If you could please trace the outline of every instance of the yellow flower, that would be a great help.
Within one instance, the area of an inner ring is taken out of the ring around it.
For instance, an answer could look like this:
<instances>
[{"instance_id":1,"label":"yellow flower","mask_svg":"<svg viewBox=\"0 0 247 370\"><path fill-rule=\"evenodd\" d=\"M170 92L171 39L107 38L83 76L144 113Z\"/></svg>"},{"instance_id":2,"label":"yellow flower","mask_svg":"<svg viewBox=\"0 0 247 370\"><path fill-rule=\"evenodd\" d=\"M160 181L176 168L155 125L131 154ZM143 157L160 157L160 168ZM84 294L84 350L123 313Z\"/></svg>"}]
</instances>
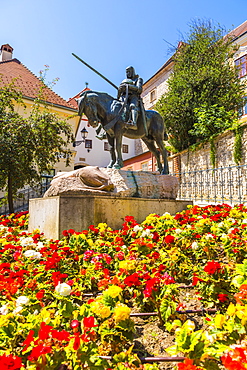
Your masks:
<instances>
[{"instance_id":1,"label":"yellow flower","mask_svg":"<svg viewBox=\"0 0 247 370\"><path fill-rule=\"evenodd\" d=\"M235 315L236 309L236 307L231 301L230 305L229 305L226 314L227 312L227 315L231 316Z\"/></svg>"},{"instance_id":2,"label":"yellow flower","mask_svg":"<svg viewBox=\"0 0 247 370\"><path fill-rule=\"evenodd\" d=\"M111 315L111 311L109 307L104 305L100 300L95 300L97 301L92 302L90 306L91 309L93 313L102 318L106 318L110 316Z\"/></svg>"},{"instance_id":3,"label":"yellow flower","mask_svg":"<svg viewBox=\"0 0 247 370\"><path fill-rule=\"evenodd\" d=\"M103 306L102 304L102 307L99 311L99 316L102 318L107 318L111 315L111 311L109 307L107 306Z\"/></svg>"},{"instance_id":4,"label":"yellow flower","mask_svg":"<svg viewBox=\"0 0 247 370\"><path fill-rule=\"evenodd\" d=\"M215 318L215 327L221 329L226 320L226 317L225 316L221 314L217 314Z\"/></svg>"},{"instance_id":5,"label":"yellow flower","mask_svg":"<svg viewBox=\"0 0 247 370\"><path fill-rule=\"evenodd\" d=\"M119 304L115 307L114 314L114 318L116 323L117 323L121 321L129 319L131 310L129 307L123 304Z\"/></svg>"},{"instance_id":6,"label":"yellow flower","mask_svg":"<svg viewBox=\"0 0 247 370\"><path fill-rule=\"evenodd\" d=\"M118 287L120 286L113 285L109 287L104 293L105 295L109 295L110 297L115 298L120 295L121 291L122 293L122 288Z\"/></svg>"},{"instance_id":7,"label":"yellow flower","mask_svg":"<svg viewBox=\"0 0 247 370\"><path fill-rule=\"evenodd\" d=\"M87 242L90 247L92 247L94 244L93 240L91 239L87 239Z\"/></svg>"},{"instance_id":8,"label":"yellow flower","mask_svg":"<svg viewBox=\"0 0 247 370\"><path fill-rule=\"evenodd\" d=\"M229 213L229 217L232 218L241 218L242 215L240 211L239 213L239 211L235 209L231 209Z\"/></svg>"},{"instance_id":9,"label":"yellow flower","mask_svg":"<svg viewBox=\"0 0 247 370\"><path fill-rule=\"evenodd\" d=\"M119 268L127 270L134 270L136 266L136 261L132 260L126 260L124 261L120 261L119 264Z\"/></svg>"}]
</instances>

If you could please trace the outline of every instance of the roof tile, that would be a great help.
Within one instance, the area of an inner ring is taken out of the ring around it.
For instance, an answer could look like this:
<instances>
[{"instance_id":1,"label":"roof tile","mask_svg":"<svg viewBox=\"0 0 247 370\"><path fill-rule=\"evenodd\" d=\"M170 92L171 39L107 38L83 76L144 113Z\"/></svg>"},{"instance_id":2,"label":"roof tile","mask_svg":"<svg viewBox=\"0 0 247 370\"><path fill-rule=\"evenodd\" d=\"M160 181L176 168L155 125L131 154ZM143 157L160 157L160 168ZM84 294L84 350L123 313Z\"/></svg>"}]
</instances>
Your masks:
<instances>
[{"instance_id":1,"label":"roof tile","mask_svg":"<svg viewBox=\"0 0 247 370\"><path fill-rule=\"evenodd\" d=\"M25 97L33 99L37 98L38 95L42 86L42 83L38 77L36 76L25 66L17 59L11 59L4 61L0 62L0 87L11 82L14 78L16 88L20 90ZM71 104L51 90L49 87L45 86L43 92L45 99L48 103L53 104L72 109L77 109L73 104Z\"/></svg>"}]
</instances>

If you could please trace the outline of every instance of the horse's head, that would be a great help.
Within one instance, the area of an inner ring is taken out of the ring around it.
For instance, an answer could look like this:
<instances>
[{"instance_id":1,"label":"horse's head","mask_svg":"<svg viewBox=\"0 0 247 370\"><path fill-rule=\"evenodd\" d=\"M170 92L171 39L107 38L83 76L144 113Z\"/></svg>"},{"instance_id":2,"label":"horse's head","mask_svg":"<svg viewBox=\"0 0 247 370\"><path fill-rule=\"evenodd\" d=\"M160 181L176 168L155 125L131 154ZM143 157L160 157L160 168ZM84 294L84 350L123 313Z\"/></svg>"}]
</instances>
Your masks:
<instances>
[{"instance_id":1,"label":"horse's head","mask_svg":"<svg viewBox=\"0 0 247 370\"><path fill-rule=\"evenodd\" d=\"M95 101L95 94L94 94L90 91L86 91L82 93L78 99L76 99L79 108L78 112L81 117L83 113L84 113L88 119L88 123L93 127L96 128L98 125L100 121L98 116L97 109Z\"/></svg>"}]
</instances>

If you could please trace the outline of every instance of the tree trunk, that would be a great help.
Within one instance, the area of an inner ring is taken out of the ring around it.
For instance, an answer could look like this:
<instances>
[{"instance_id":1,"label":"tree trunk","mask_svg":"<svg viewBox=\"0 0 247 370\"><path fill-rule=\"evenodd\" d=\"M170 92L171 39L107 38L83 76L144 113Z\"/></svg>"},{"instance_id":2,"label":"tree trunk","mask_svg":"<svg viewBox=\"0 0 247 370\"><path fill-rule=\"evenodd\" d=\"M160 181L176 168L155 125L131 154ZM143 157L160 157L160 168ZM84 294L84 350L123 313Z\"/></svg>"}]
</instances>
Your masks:
<instances>
[{"instance_id":1,"label":"tree trunk","mask_svg":"<svg viewBox=\"0 0 247 370\"><path fill-rule=\"evenodd\" d=\"M10 171L8 174L8 183L7 187L8 199L9 213L14 213L13 195L12 188L12 177Z\"/></svg>"}]
</instances>

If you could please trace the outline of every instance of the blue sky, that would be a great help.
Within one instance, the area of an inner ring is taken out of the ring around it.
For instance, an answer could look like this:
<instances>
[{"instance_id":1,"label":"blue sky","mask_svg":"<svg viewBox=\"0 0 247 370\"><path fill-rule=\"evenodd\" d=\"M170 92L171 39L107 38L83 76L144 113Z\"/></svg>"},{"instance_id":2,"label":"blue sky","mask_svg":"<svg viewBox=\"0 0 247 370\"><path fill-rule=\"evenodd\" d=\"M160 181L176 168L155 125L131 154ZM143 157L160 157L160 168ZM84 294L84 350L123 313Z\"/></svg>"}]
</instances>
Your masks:
<instances>
[{"instance_id":1,"label":"blue sky","mask_svg":"<svg viewBox=\"0 0 247 370\"><path fill-rule=\"evenodd\" d=\"M99 91L104 91L114 96L117 95L115 89L72 56L72 52L76 54L99 71L114 83L118 85L125 76L125 68L130 65L134 66L138 74L146 81L156 72L169 57L169 46L164 39L175 46L189 29L189 23L194 19L210 19L221 24L229 30L238 26L247 19L247 0L123 0L75 0L71 1L59 0L0 0L1 9L0 32L0 44L9 43L14 49L14 57L18 59L31 70L34 74L39 75L39 71L44 69L44 65L49 65L47 76L48 83L57 77L61 78L54 87L54 91L67 100L85 87L85 82L89 82L89 88Z\"/></svg>"}]
</instances>

